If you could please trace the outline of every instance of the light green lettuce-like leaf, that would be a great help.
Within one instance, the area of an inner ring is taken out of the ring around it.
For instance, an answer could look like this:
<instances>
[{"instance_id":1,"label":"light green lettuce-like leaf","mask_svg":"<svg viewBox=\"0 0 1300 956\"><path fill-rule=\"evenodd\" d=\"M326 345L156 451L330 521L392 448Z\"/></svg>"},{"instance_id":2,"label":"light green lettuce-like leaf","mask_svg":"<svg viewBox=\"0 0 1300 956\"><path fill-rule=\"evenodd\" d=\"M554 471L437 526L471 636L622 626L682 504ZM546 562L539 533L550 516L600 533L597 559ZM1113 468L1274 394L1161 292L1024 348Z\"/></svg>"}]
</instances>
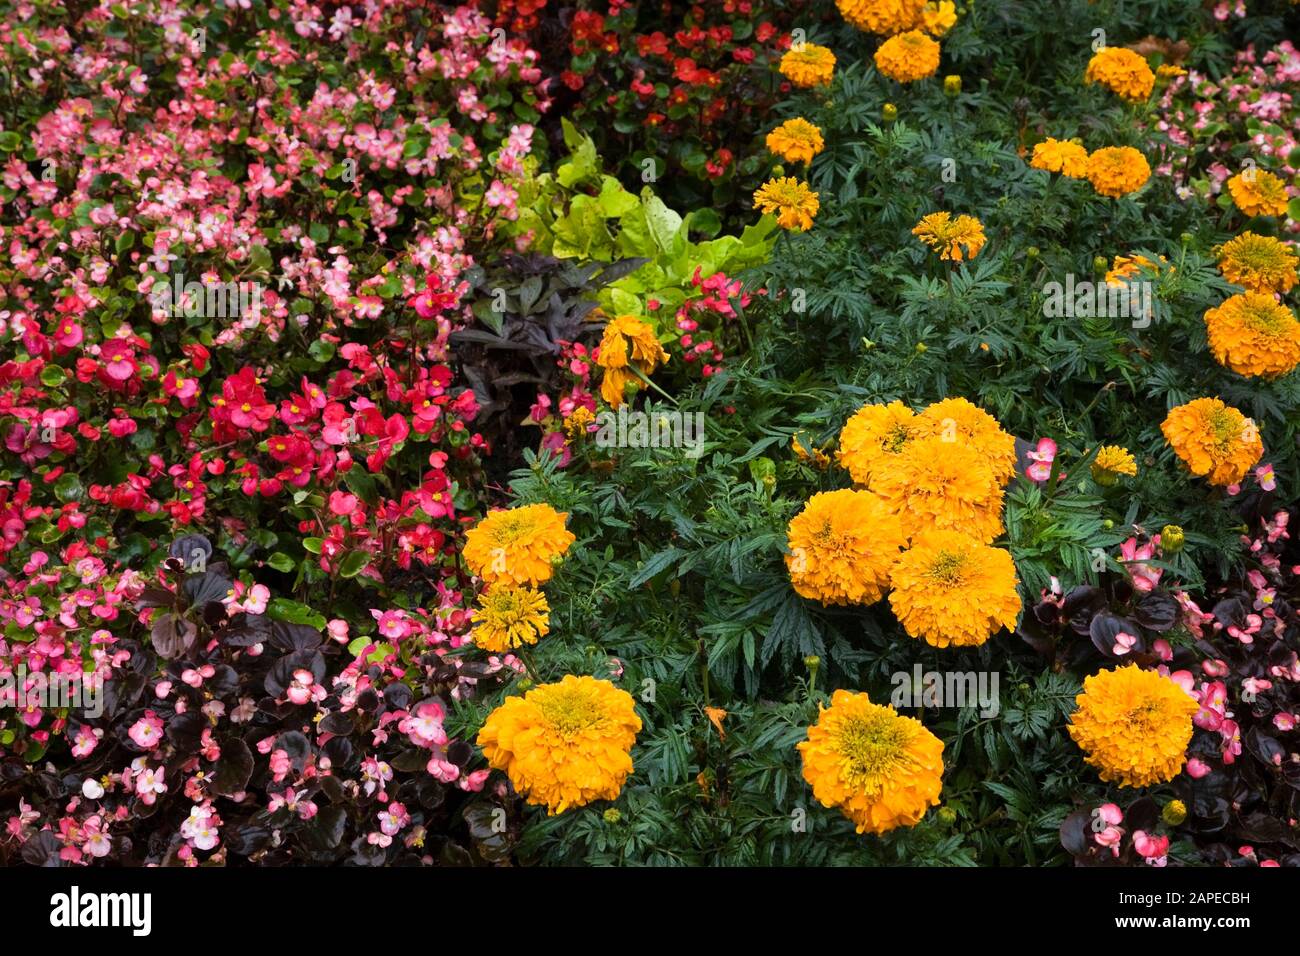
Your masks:
<instances>
[{"instance_id":1,"label":"light green lettuce-like leaf","mask_svg":"<svg viewBox=\"0 0 1300 956\"><path fill-rule=\"evenodd\" d=\"M638 200L636 196L626 190L616 178L608 175L603 175L601 191L598 200L602 213L608 218L618 218L625 215L638 206Z\"/></svg>"},{"instance_id":2,"label":"light green lettuce-like leaf","mask_svg":"<svg viewBox=\"0 0 1300 956\"><path fill-rule=\"evenodd\" d=\"M608 230L597 198L579 194L571 201L569 214L556 222L553 230L554 240L551 254L559 258L579 258L609 261L613 251L613 239Z\"/></svg>"}]
</instances>

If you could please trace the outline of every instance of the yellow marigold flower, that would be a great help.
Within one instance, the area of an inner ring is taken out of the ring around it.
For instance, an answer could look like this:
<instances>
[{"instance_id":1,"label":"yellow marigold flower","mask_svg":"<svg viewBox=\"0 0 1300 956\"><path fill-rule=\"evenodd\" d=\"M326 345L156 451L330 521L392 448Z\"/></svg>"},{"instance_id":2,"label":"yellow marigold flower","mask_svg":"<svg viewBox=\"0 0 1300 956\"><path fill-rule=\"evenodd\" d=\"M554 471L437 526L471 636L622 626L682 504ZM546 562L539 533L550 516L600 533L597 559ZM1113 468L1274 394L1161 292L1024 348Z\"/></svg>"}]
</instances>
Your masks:
<instances>
[{"instance_id":1,"label":"yellow marigold flower","mask_svg":"<svg viewBox=\"0 0 1300 956\"><path fill-rule=\"evenodd\" d=\"M1133 788L1170 781L1180 772L1193 731L1192 718L1200 708L1196 701L1172 680L1155 671L1129 666L1100 672L1085 679L1083 692L1076 697L1077 709L1071 717L1069 734L1085 753L1085 762L1098 769L1102 780Z\"/></svg>"},{"instance_id":2,"label":"yellow marigold flower","mask_svg":"<svg viewBox=\"0 0 1300 956\"><path fill-rule=\"evenodd\" d=\"M899 518L908 540L931 529L964 531L984 544L991 541L1003 531L1001 516L1003 490L984 457L975 449L959 442L945 442L942 437L922 437L908 442L900 453L886 466L873 471L870 487Z\"/></svg>"},{"instance_id":3,"label":"yellow marigold flower","mask_svg":"<svg viewBox=\"0 0 1300 956\"><path fill-rule=\"evenodd\" d=\"M504 583L491 586L478 595L479 607L475 614L472 636L476 645L490 653L501 653L515 649L524 644L532 645L549 632L549 608L545 595L540 591L526 587L517 587Z\"/></svg>"},{"instance_id":4,"label":"yellow marigold flower","mask_svg":"<svg viewBox=\"0 0 1300 956\"><path fill-rule=\"evenodd\" d=\"M594 414L586 405L575 408L571 414L563 420L563 427L568 440L573 441L587 433L587 427L596 420Z\"/></svg>"},{"instance_id":5,"label":"yellow marigold flower","mask_svg":"<svg viewBox=\"0 0 1300 956\"><path fill-rule=\"evenodd\" d=\"M601 396L613 409L623 405L626 385L635 379L632 369L636 369L647 376L652 373L658 364L667 362L668 356L649 325L633 316L625 315L610 321L605 327L596 361L604 370L601 388Z\"/></svg>"},{"instance_id":6,"label":"yellow marigold flower","mask_svg":"<svg viewBox=\"0 0 1300 956\"><path fill-rule=\"evenodd\" d=\"M538 503L490 513L467 533L463 556L472 573L491 585L499 583L536 585L551 579L554 561L563 555L576 538L564 527L568 514L558 512L546 503Z\"/></svg>"},{"instance_id":7,"label":"yellow marigold flower","mask_svg":"<svg viewBox=\"0 0 1300 956\"><path fill-rule=\"evenodd\" d=\"M804 779L812 786L814 797L826 808L837 808L855 824L858 833L881 834L900 826L915 826L930 806L938 805L941 787L943 743L914 718L902 716L890 707L871 703L867 694L840 689L833 694L830 708L820 707L818 721L808 729L807 739L797 745L802 757Z\"/></svg>"},{"instance_id":8,"label":"yellow marigold flower","mask_svg":"<svg viewBox=\"0 0 1300 956\"><path fill-rule=\"evenodd\" d=\"M801 117L786 121L769 133L765 139L768 150L789 162L811 163L814 157L824 149L824 141L820 128Z\"/></svg>"},{"instance_id":9,"label":"yellow marigold flower","mask_svg":"<svg viewBox=\"0 0 1300 956\"><path fill-rule=\"evenodd\" d=\"M791 177L782 177L768 181L754 193L754 207L759 209L765 214L775 214L779 225L784 229L796 231L805 231L811 228L814 219L819 209L819 194L812 191L806 183Z\"/></svg>"},{"instance_id":10,"label":"yellow marigold flower","mask_svg":"<svg viewBox=\"0 0 1300 956\"><path fill-rule=\"evenodd\" d=\"M929 34L937 38L946 34L957 21L956 7L953 0L933 0L927 3L922 15L923 21L922 29Z\"/></svg>"},{"instance_id":11,"label":"yellow marigold flower","mask_svg":"<svg viewBox=\"0 0 1300 956\"><path fill-rule=\"evenodd\" d=\"M1290 309L1269 294L1247 292L1232 296L1219 306L1208 310L1204 315L1211 352L1220 364L1240 375L1271 378L1287 374L1300 363L1300 324Z\"/></svg>"},{"instance_id":12,"label":"yellow marigold flower","mask_svg":"<svg viewBox=\"0 0 1300 956\"><path fill-rule=\"evenodd\" d=\"M939 437L948 442L959 442L976 451L988 465L999 484L1005 485L1015 474L1017 458L1014 437L1003 430L996 418L963 397L953 397L931 404L918 415L914 424L914 434Z\"/></svg>"},{"instance_id":13,"label":"yellow marigold flower","mask_svg":"<svg viewBox=\"0 0 1300 956\"><path fill-rule=\"evenodd\" d=\"M895 401L887 404L866 404L850 417L840 433L837 454L839 464L848 470L854 482L862 487L869 484L873 471L899 452L914 435L915 413L901 402Z\"/></svg>"},{"instance_id":14,"label":"yellow marigold flower","mask_svg":"<svg viewBox=\"0 0 1300 956\"><path fill-rule=\"evenodd\" d=\"M1145 58L1131 50L1119 47L1105 47L1092 57L1085 72L1085 81L1089 83L1100 83L1118 95L1130 101L1142 101L1149 97L1154 86L1155 76Z\"/></svg>"},{"instance_id":15,"label":"yellow marigold flower","mask_svg":"<svg viewBox=\"0 0 1300 956\"><path fill-rule=\"evenodd\" d=\"M788 551L785 560L795 591L805 598L820 600L824 605L871 604L879 600L888 586L890 569L904 543L900 522L873 493L846 489L815 494L788 526Z\"/></svg>"},{"instance_id":16,"label":"yellow marigold flower","mask_svg":"<svg viewBox=\"0 0 1300 956\"><path fill-rule=\"evenodd\" d=\"M916 29L891 37L883 42L874 54L875 65L882 74L901 83L910 83L935 75L940 63L940 44Z\"/></svg>"},{"instance_id":17,"label":"yellow marigold flower","mask_svg":"<svg viewBox=\"0 0 1300 956\"><path fill-rule=\"evenodd\" d=\"M1079 179L1086 178L1087 172L1088 151L1079 143L1072 141L1060 141L1050 137L1034 146L1030 164L1032 168L1058 173L1070 178Z\"/></svg>"},{"instance_id":18,"label":"yellow marigold flower","mask_svg":"<svg viewBox=\"0 0 1300 956\"><path fill-rule=\"evenodd\" d=\"M1097 194L1113 198L1117 198L1140 189L1150 179L1151 169L1145 157L1136 149L1129 147L1106 147L1089 154L1086 175Z\"/></svg>"},{"instance_id":19,"label":"yellow marigold flower","mask_svg":"<svg viewBox=\"0 0 1300 956\"><path fill-rule=\"evenodd\" d=\"M837 7L846 21L861 30L884 36L888 36L916 28L922 24L927 0L836 0Z\"/></svg>"},{"instance_id":20,"label":"yellow marigold flower","mask_svg":"<svg viewBox=\"0 0 1300 956\"><path fill-rule=\"evenodd\" d=\"M809 88L819 86L828 86L831 82L836 61L834 53L827 47L809 43L803 43L791 47L783 56L779 66L780 72L796 86L802 88Z\"/></svg>"},{"instance_id":21,"label":"yellow marigold flower","mask_svg":"<svg viewBox=\"0 0 1300 956\"><path fill-rule=\"evenodd\" d=\"M642 726L631 695L605 680L567 675L558 683L540 685L520 697L509 697L489 715L476 739L491 767L505 771L514 787L530 804L546 806L548 816L601 799L616 799L633 766L630 751Z\"/></svg>"},{"instance_id":22,"label":"yellow marigold flower","mask_svg":"<svg viewBox=\"0 0 1300 956\"><path fill-rule=\"evenodd\" d=\"M908 635L937 647L981 645L1003 628L1015 629L1021 606L1015 567L1009 552L982 544L962 532L933 530L920 534L896 564L891 577L890 605Z\"/></svg>"},{"instance_id":23,"label":"yellow marigold flower","mask_svg":"<svg viewBox=\"0 0 1300 956\"><path fill-rule=\"evenodd\" d=\"M1237 409L1227 405L1217 398L1200 398L1172 409L1162 424L1161 429L1169 445L1194 475L1207 477L1211 485L1228 486L1240 482L1263 454L1263 446L1257 426Z\"/></svg>"},{"instance_id":24,"label":"yellow marigold flower","mask_svg":"<svg viewBox=\"0 0 1300 956\"><path fill-rule=\"evenodd\" d=\"M1135 477L1138 471L1133 455L1126 449L1120 446L1106 445L1099 449L1091 465L1091 474L1097 484L1108 487L1114 485L1121 476Z\"/></svg>"},{"instance_id":25,"label":"yellow marigold flower","mask_svg":"<svg viewBox=\"0 0 1300 956\"><path fill-rule=\"evenodd\" d=\"M1187 71L1183 68L1175 64L1170 64L1166 63L1157 67L1156 74L1159 79L1168 79L1187 75Z\"/></svg>"},{"instance_id":26,"label":"yellow marigold flower","mask_svg":"<svg viewBox=\"0 0 1300 956\"><path fill-rule=\"evenodd\" d=\"M1105 281L1109 286L1118 287L1126 285L1129 280L1141 274L1144 269L1150 271L1158 271L1162 267L1168 265L1167 259L1161 255L1159 265L1143 255L1125 256L1116 255L1113 260L1111 268L1105 275Z\"/></svg>"},{"instance_id":27,"label":"yellow marigold flower","mask_svg":"<svg viewBox=\"0 0 1300 956\"><path fill-rule=\"evenodd\" d=\"M1289 197L1285 183L1275 175L1255 168L1251 168L1230 178L1227 185L1234 203L1246 216L1281 216L1287 212Z\"/></svg>"},{"instance_id":28,"label":"yellow marigold flower","mask_svg":"<svg viewBox=\"0 0 1300 956\"><path fill-rule=\"evenodd\" d=\"M823 449L814 447L811 451L804 446L798 435L793 435L792 440L792 448L795 454L800 460L809 462L820 470L825 470L829 465L830 459Z\"/></svg>"},{"instance_id":29,"label":"yellow marigold flower","mask_svg":"<svg viewBox=\"0 0 1300 956\"><path fill-rule=\"evenodd\" d=\"M1286 294L1297 283L1297 267L1300 263L1300 258L1293 254L1288 244L1273 237L1259 235L1248 231L1224 244L1219 251L1218 266L1228 281L1259 293L1272 292Z\"/></svg>"},{"instance_id":30,"label":"yellow marigold flower","mask_svg":"<svg viewBox=\"0 0 1300 956\"><path fill-rule=\"evenodd\" d=\"M960 215L953 219L948 212L937 212L925 216L912 231L921 241L939 253L942 260L961 261L965 258L974 259L986 242L981 221L968 215Z\"/></svg>"}]
</instances>

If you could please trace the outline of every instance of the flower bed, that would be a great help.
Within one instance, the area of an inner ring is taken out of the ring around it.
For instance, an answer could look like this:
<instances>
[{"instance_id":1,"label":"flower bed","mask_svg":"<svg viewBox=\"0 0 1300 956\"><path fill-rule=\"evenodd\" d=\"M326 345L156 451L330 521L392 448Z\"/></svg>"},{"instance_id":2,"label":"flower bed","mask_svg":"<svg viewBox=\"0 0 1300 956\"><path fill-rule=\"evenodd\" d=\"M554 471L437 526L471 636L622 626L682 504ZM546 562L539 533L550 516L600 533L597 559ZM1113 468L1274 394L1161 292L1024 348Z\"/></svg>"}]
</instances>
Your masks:
<instances>
[{"instance_id":1,"label":"flower bed","mask_svg":"<svg viewBox=\"0 0 1300 956\"><path fill-rule=\"evenodd\" d=\"M0 102L0 271L0 792L8 806L0 862L38 865L575 864L1293 865L1300 862L1298 487L1300 467L1296 69L1294 5L1152 9L1029 0L1008 6L916 0L578 6L541 3L185 6L148 0L67 10L39 1L0 33L9 92Z\"/></svg>"}]
</instances>

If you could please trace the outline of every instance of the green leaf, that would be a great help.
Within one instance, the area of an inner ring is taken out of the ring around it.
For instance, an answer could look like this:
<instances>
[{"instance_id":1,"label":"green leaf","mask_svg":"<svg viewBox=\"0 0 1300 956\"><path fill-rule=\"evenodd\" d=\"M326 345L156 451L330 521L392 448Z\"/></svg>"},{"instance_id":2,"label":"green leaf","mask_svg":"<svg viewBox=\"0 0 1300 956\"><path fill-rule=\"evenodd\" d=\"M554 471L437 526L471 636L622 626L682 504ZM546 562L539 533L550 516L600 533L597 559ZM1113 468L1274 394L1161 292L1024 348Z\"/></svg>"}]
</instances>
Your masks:
<instances>
[{"instance_id":1,"label":"green leaf","mask_svg":"<svg viewBox=\"0 0 1300 956\"><path fill-rule=\"evenodd\" d=\"M319 630L325 630L326 620L324 616L306 605L288 599L276 597L269 602L267 608L267 615L274 620L313 627Z\"/></svg>"},{"instance_id":2,"label":"green leaf","mask_svg":"<svg viewBox=\"0 0 1300 956\"><path fill-rule=\"evenodd\" d=\"M354 465L345 473L343 479L348 488L359 497L368 505L373 506L379 502L379 494L373 477L360 466Z\"/></svg>"},{"instance_id":3,"label":"green leaf","mask_svg":"<svg viewBox=\"0 0 1300 956\"><path fill-rule=\"evenodd\" d=\"M371 555L365 551L352 551L347 554L340 565L339 572L342 577L350 579L356 577L371 559Z\"/></svg>"},{"instance_id":4,"label":"green leaf","mask_svg":"<svg viewBox=\"0 0 1300 956\"><path fill-rule=\"evenodd\" d=\"M294 560L289 556L281 552L276 552L266 560L266 564L278 571L285 573L292 571L295 566Z\"/></svg>"},{"instance_id":5,"label":"green leaf","mask_svg":"<svg viewBox=\"0 0 1300 956\"><path fill-rule=\"evenodd\" d=\"M628 590L634 590L661 572L679 561L686 553L680 549L671 547L652 556L645 561L638 572L631 580L628 585Z\"/></svg>"}]
</instances>

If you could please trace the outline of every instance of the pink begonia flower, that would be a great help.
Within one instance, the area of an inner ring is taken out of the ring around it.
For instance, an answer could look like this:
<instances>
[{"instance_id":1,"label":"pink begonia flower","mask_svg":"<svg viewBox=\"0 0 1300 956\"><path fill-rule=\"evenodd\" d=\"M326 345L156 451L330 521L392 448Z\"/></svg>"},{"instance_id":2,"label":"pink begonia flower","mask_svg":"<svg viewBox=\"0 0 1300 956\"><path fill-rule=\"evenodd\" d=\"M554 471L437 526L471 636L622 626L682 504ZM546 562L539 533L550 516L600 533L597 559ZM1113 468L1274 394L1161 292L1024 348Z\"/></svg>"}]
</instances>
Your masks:
<instances>
[{"instance_id":1,"label":"pink begonia flower","mask_svg":"<svg viewBox=\"0 0 1300 956\"><path fill-rule=\"evenodd\" d=\"M1199 779L1208 775L1213 772L1213 768L1198 757L1193 757L1188 759L1186 768L1186 772L1194 779Z\"/></svg>"},{"instance_id":2,"label":"pink begonia flower","mask_svg":"<svg viewBox=\"0 0 1300 956\"><path fill-rule=\"evenodd\" d=\"M1263 464L1256 468L1254 474L1257 482L1263 491L1273 491L1276 487L1275 473L1271 464Z\"/></svg>"},{"instance_id":3,"label":"pink begonia flower","mask_svg":"<svg viewBox=\"0 0 1300 956\"><path fill-rule=\"evenodd\" d=\"M341 644L348 644L349 634L349 627L348 622L340 619L332 619L327 624L326 629L331 639Z\"/></svg>"},{"instance_id":4,"label":"pink begonia flower","mask_svg":"<svg viewBox=\"0 0 1300 956\"><path fill-rule=\"evenodd\" d=\"M1034 463L1027 467L1026 474L1031 480L1041 483L1047 481L1050 477L1055 457L1058 449L1055 441L1046 437L1039 439L1035 450L1028 452L1027 457ZM1063 480L1066 476L1062 473L1059 477Z\"/></svg>"},{"instance_id":5,"label":"pink begonia flower","mask_svg":"<svg viewBox=\"0 0 1300 956\"><path fill-rule=\"evenodd\" d=\"M1136 635L1121 631L1116 634L1115 643L1112 648L1112 653L1118 656L1126 655L1135 646L1137 639Z\"/></svg>"},{"instance_id":6,"label":"pink begonia flower","mask_svg":"<svg viewBox=\"0 0 1300 956\"><path fill-rule=\"evenodd\" d=\"M1149 864L1157 866L1165 866L1169 844L1168 836L1158 836L1149 834L1141 830L1136 830L1133 836L1134 846L1139 855L1146 859Z\"/></svg>"},{"instance_id":7,"label":"pink begonia flower","mask_svg":"<svg viewBox=\"0 0 1300 956\"><path fill-rule=\"evenodd\" d=\"M378 623L378 631L385 640L392 641L398 641L408 636L411 632L412 628L405 611L399 610L380 611L376 609L371 609L371 615Z\"/></svg>"},{"instance_id":8,"label":"pink begonia flower","mask_svg":"<svg viewBox=\"0 0 1300 956\"><path fill-rule=\"evenodd\" d=\"M398 723L398 730L406 734L414 745L430 748L446 746L448 739L442 724L445 714L443 708L437 702L426 702L419 705L413 714L409 714Z\"/></svg>"},{"instance_id":9,"label":"pink begonia flower","mask_svg":"<svg viewBox=\"0 0 1300 956\"><path fill-rule=\"evenodd\" d=\"M128 732L130 739L139 747L148 750L158 747L163 737L163 723L153 711L147 710L144 715L132 725Z\"/></svg>"},{"instance_id":10,"label":"pink begonia flower","mask_svg":"<svg viewBox=\"0 0 1300 956\"><path fill-rule=\"evenodd\" d=\"M411 822L411 817L402 803L394 801L378 814L381 832L389 836L395 835Z\"/></svg>"},{"instance_id":11,"label":"pink begonia flower","mask_svg":"<svg viewBox=\"0 0 1300 956\"><path fill-rule=\"evenodd\" d=\"M133 783L134 789L136 793L146 805L151 805L156 802L157 796L169 790L163 779L163 770L145 767L135 777Z\"/></svg>"},{"instance_id":12,"label":"pink begonia flower","mask_svg":"<svg viewBox=\"0 0 1300 956\"><path fill-rule=\"evenodd\" d=\"M1155 546L1159 541L1150 542L1139 546L1135 537L1131 537L1121 545L1121 560L1129 574L1135 590L1145 593L1154 589L1158 584L1163 572L1158 568L1153 568L1140 562L1152 559L1155 555Z\"/></svg>"}]
</instances>

